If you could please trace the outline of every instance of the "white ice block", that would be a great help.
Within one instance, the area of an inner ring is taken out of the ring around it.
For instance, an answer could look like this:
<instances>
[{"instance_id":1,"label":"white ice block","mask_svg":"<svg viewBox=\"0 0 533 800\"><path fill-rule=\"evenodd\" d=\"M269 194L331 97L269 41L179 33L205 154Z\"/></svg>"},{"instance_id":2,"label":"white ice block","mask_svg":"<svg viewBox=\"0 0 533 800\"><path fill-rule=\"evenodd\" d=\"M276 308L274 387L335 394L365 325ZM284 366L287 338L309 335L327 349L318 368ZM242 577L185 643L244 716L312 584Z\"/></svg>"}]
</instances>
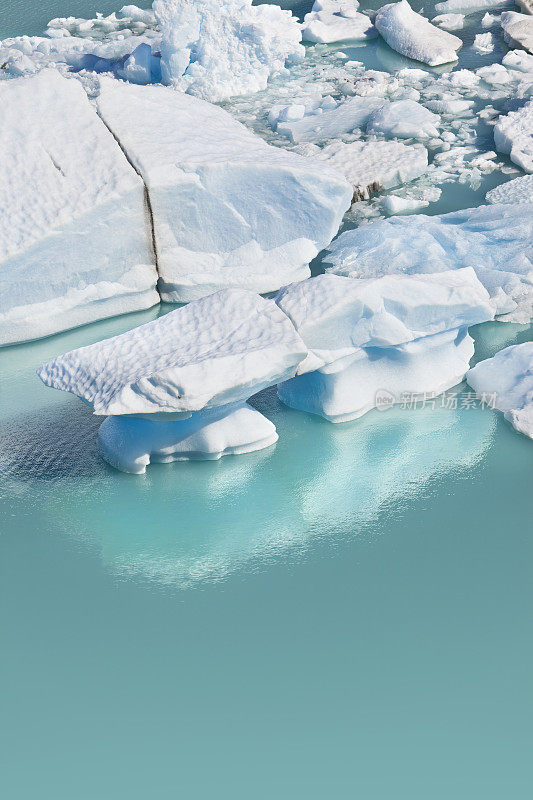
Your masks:
<instances>
[{"instance_id":1,"label":"white ice block","mask_svg":"<svg viewBox=\"0 0 533 800\"><path fill-rule=\"evenodd\" d=\"M376 15L375 26L390 47L406 57L435 66L458 60L457 51L462 45L462 40L456 36L431 24L426 18L412 10L407 0L400 1L383 6ZM438 11L444 10L436 6Z\"/></svg>"}]
</instances>

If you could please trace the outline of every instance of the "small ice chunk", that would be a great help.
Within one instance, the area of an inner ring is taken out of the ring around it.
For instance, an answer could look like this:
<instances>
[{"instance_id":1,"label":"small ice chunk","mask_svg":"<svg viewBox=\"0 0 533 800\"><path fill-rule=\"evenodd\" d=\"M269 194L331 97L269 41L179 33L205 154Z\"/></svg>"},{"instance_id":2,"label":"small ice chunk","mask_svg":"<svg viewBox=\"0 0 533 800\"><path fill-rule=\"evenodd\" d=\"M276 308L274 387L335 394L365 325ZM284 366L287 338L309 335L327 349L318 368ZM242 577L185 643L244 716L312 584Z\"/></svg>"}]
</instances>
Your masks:
<instances>
[{"instance_id":1,"label":"small ice chunk","mask_svg":"<svg viewBox=\"0 0 533 800\"><path fill-rule=\"evenodd\" d=\"M533 101L530 101L519 110L500 116L494 128L494 137L496 148L499 152L509 155L512 161L522 168L525 172L533 173Z\"/></svg>"},{"instance_id":2,"label":"small ice chunk","mask_svg":"<svg viewBox=\"0 0 533 800\"><path fill-rule=\"evenodd\" d=\"M141 85L146 85L150 83L152 79L152 54L151 47L147 44L143 43L138 46L126 60L124 66L118 70L118 75L129 82Z\"/></svg>"},{"instance_id":3,"label":"small ice chunk","mask_svg":"<svg viewBox=\"0 0 533 800\"><path fill-rule=\"evenodd\" d=\"M504 412L504 416L517 431L533 439L533 342L527 342L508 347L500 351L493 357L480 362L467 373L466 380L486 405Z\"/></svg>"},{"instance_id":4,"label":"small ice chunk","mask_svg":"<svg viewBox=\"0 0 533 800\"><path fill-rule=\"evenodd\" d=\"M486 194L486 200L490 203L494 204L499 203L510 203L514 204L525 203L533 203L533 174L529 174L514 179L495 187Z\"/></svg>"},{"instance_id":5,"label":"small ice chunk","mask_svg":"<svg viewBox=\"0 0 533 800\"><path fill-rule=\"evenodd\" d=\"M512 50L505 54L502 63L506 68L518 71L524 73L528 73L533 72L533 55L531 55L522 50Z\"/></svg>"},{"instance_id":6,"label":"small ice chunk","mask_svg":"<svg viewBox=\"0 0 533 800\"><path fill-rule=\"evenodd\" d=\"M386 196L381 199L380 203L383 209L387 214L392 215L405 214L417 211L429 205L429 201L422 198L403 197L392 194Z\"/></svg>"},{"instance_id":7,"label":"small ice chunk","mask_svg":"<svg viewBox=\"0 0 533 800\"><path fill-rule=\"evenodd\" d=\"M511 11L506 11L501 14L501 25L504 32L504 39L512 47L520 47L525 49L531 54L533 54L533 17L529 14L522 14Z\"/></svg>"},{"instance_id":8,"label":"small ice chunk","mask_svg":"<svg viewBox=\"0 0 533 800\"><path fill-rule=\"evenodd\" d=\"M0 104L3 109L0 129L0 345L38 338L99 319L152 306L160 300L155 287L157 279L148 211L145 202L143 181L128 162L116 141L95 112L78 80L65 78L56 70L46 69L33 76L0 81Z\"/></svg>"},{"instance_id":9,"label":"small ice chunk","mask_svg":"<svg viewBox=\"0 0 533 800\"><path fill-rule=\"evenodd\" d=\"M185 302L229 286L240 286L264 293L309 275L308 263L336 234L344 212L350 205L352 190L342 175L321 163L269 145L251 132L220 107L163 86L136 86L107 78L101 80L101 91L97 101L100 114L119 141L129 159L144 179L150 200L162 298L172 302Z\"/></svg>"},{"instance_id":10,"label":"small ice chunk","mask_svg":"<svg viewBox=\"0 0 533 800\"><path fill-rule=\"evenodd\" d=\"M375 21L375 25L381 35L390 47L406 57L426 63L431 66L449 63L457 60L457 51L462 45L461 39L433 25L424 17L413 11L407 0L385 5L378 11Z\"/></svg>"},{"instance_id":11,"label":"small ice chunk","mask_svg":"<svg viewBox=\"0 0 533 800\"><path fill-rule=\"evenodd\" d=\"M371 114L367 126L367 133L381 133L385 135L401 138L409 138L424 139L438 136L439 116L416 102L409 100L400 100L383 105Z\"/></svg>"},{"instance_id":12,"label":"small ice chunk","mask_svg":"<svg viewBox=\"0 0 533 800\"><path fill-rule=\"evenodd\" d=\"M494 49L495 43L493 35L489 32L476 35L472 46L475 51L480 54L487 54L492 53Z\"/></svg>"},{"instance_id":13,"label":"small ice chunk","mask_svg":"<svg viewBox=\"0 0 533 800\"><path fill-rule=\"evenodd\" d=\"M462 29L464 26L464 22L465 16L462 14L455 14L451 13L449 14L444 14L438 15L432 19L432 23L445 30L449 31Z\"/></svg>"},{"instance_id":14,"label":"small ice chunk","mask_svg":"<svg viewBox=\"0 0 533 800\"><path fill-rule=\"evenodd\" d=\"M325 261L333 265L328 271L351 277L367 278L390 274L414 274L435 273L467 266L473 267L479 279L490 293L496 314L505 316L511 321L529 321L533 296L533 204L495 204L435 216L419 215L388 218L344 232L329 246Z\"/></svg>"},{"instance_id":15,"label":"small ice chunk","mask_svg":"<svg viewBox=\"0 0 533 800\"><path fill-rule=\"evenodd\" d=\"M146 324L118 336L61 355L38 369L39 378L48 386L75 394L93 407L94 413L104 415L186 413L223 406L245 400L258 391L295 374L297 365L306 355L306 348L290 321L274 303L243 289L227 289L191 303Z\"/></svg>"},{"instance_id":16,"label":"small ice chunk","mask_svg":"<svg viewBox=\"0 0 533 800\"><path fill-rule=\"evenodd\" d=\"M483 28L490 28L495 26L500 20L500 15L494 15L487 12L482 18L481 23Z\"/></svg>"}]
</instances>

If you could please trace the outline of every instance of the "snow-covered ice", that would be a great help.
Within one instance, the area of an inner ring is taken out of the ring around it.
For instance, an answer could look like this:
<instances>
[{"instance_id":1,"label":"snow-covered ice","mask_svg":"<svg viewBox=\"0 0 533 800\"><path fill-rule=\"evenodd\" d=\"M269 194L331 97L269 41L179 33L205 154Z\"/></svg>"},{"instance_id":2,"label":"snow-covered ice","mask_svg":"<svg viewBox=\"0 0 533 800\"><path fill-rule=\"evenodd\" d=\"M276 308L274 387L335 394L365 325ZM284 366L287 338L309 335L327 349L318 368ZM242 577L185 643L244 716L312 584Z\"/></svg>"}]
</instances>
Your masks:
<instances>
[{"instance_id":1,"label":"snow-covered ice","mask_svg":"<svg viewBox=\"0 0 533 800\"><path fill-rule=\"evenodd\" d=\"M533 315L533 204L495 204L435 216L417 215L381 220L343 233L329 246L325 261L333 266L327 271L351 277L367 278L392 274L412 274L435 273L467 266L473 267L479 279L489 291L496 315L505 315L509 321L527 322Z\"/></svg>"},{"instance_id":2,"label":"snow-covered ice","mask_svg":"<svg viewBox=\"0 0 533 800\"><path fill-rule=\"evenodd\" d=\"M357 11L359 4L358 0L349 1L345 0L331 0L326 4L319 2L315 2L311 11L305 15L302 25L302 37L304 41L323 43L329 43L356 40L364 40L374 38L379 34L367 16Z\"/></svg>"},{"instance_id":3,"label":"snow-covered ice","mask_svg":"<svg viewBox=\"0 0 533 800\"><path fill-rule=\"evenodd\" d=\"M309 155L313 155L343 173L354 189L354 201L366 199L372 194L390 188L396 187L413 180L421 175L428 169L428 154L426 148L421 145L408 146L400 142L390 141L359 141L348 143L336 141L320 149L313 145L308 145ZM312 153L310 148L314 148Z\"/></svg>"},{"instance_id":4,"label":"snow-covered ice","mask_svg":"<svg viewBox=\"0 0 533 800\"><path fill-rule=\"evenodd\" d=\"M170 301L188 301L228 286L240 286L264 293L309 275L308 263L334 238L353 192L344 177L323 163L269 145L253 134L224 110L204 101L162 86L139 87L110 79L102 79L98 105L99 112L144 180L150 197L162 299Z\"/></svg>"},{"instance_id":5,"label":"snow-covered ice","mask_svg":"<svg viewBox=\"0 0 533 800\"><path fill-rule=\"evenodd\" d=\"M462 40L452 34L433 25L424 17L414 11L406 0L384 5L377 13L374 24L382 36L390 47L406 57L435 66L458 60L456 51L462 46ZM437 10L441 10L437 5Z\"/></svg>"},{"instance_id":6,"label":"snow-covered ice","mask_svg":"<svg viewBox=\"0 0 533 800\"><path fill-rule=\"evenodd\" d=\"M526 203L533 204L533 174L529 174L517 178L497 186L486 194L486 200L491 203L510 203L515 204Z\"/></svg>"},{"instance_id":7,"label":"snow-covered ice","mask_svg":"<svg viewBox=\"0 0 533 800\"><path fill-rule=\"evenodd\" d=\"M0 81L2 121L0 128L0 263L0 343L5 344L38 338L105 317L150 307L160 300L155 289L156 274L148 209L145 202L143 183L91 106L80 82L62 77L56 70L43 70L37 75Z\"/></svg>"},{"instance_id":8,"label":"snow-covered ice","mask_svg":"<svg viewBox=\"0 0 533 800\"><path fill-rule=\"evenodd\" d=\"M473 14L485 10L497 9L510 6L514 4L514 0L444 0L444 2L440 2L435 5L435 9L439 14L460 12L466 15Z\"/></svg>"},{"instance_id":9,"label":"snow-covered ice","mask_svg":"<svg viewBox=\"0 0 533 800\"><path fill-rule=\"evenodd\" d=\"M495 41L493 35L489 32L484 33L476 34L473 45L473 49L477 52L483 55L493 52L495 45Z\"/></svg>"},{"instance_id":10,"label":"snow-covered ice","mask_svg":"<svg viewBox=\"0 0 533 800\"><path fill-rule=\"evenodd\" d=\"M465 327L494 318L488 294L470 268L433 275L410 276L394 275L371 280L357 280L334 275L323 275L282 289L275 300L292 321L308 348L310 353L298 368L297 376L279 385L278 392L282 401L293 407L319 414L334 422L347 421L361 416L375 406L381 393L399 403L402 392L439 393L462 380L473 352L473 343Z\"/></svg>"},{"instance_id":11,"label":"snow-covered ice","mask_svg":"<svg viewBox=\"0 0 533 800\"><path fill-rule=\"evenodd\" d=\"M109 416L101 425L98 434L99 449L104 460L120 471L136 474L143 474L150 463L167 463L175 461L200 460L216 460L226 455L238 455L262 449L276 443L278 436L274 424L246 403L241 403L194 414L183 420L165 420L131 416Z\"/></svg>"},{"instance_id":12,"label":"snow-covered ice","mask_svg":"<svg viewBox=\"0 0 533 800\"><path fill-rule=\"evenodd\" d=\"M500 351L493 357L480 362L467 373L467 382L488 405L503 411L506 419L520 432L533 439L533 342L527 342L522 344L510 346Z\"/></svg>"},{"instance_id":13,"label":"snow-covered ice","mask_svg":"<svg viewBox=\"0 0 533 800\"><path fill-rule=\"evenodd\" d=\"M46 385L75 394L93 407L95 414L130 414L189 413L246 400L257 391L295 374L297 365L306 355L306 347L290 322L275 303L244 289L227 289L200 299L123 334L61 355L41 367L37 373Z\"/></svg>"},{"instance_id":14,"label":"snow-covered ice","mask_svg":"<svg viewBox=\"0 0 533 800\"><path fill-rule=\"evenodd\" d=\"M522 14L511 11L506 11L501 14L500 20L506 42L512 47L519 47L523 48L533 54L533 17L529 14Z\"/></svg>"},{"instance_id":15,"label":"snow-covered ice","mask_svg":"<svg viewBox=\"0 0 533 800\"><path fill-rule=\"evenodd\" d=\"M494 139L497 150L507 155L526 172L533 173L533 101L529 101L521 108L506 115L500 116L494 128Z\"/></svg>"},{"instance_id":16,"label":"snow-covered ice","mask_svg":"<svg viewBox=\"0 0 533 800\"><path fill-rule=\"evenodd\" d=\"M372 113L367 123L366 129L368 133L380 133L391 137L424 139L438 136L438 127L440 120L439 116L413 100L398 100L390 103L386 103Z\"/></svg>"},{"instance_id":17,"label":"snow-covered ice","mask_svg":"<svg viewBox=\"0 0 533 800\"><path fill-rule=\"evenodd\" d=\"M275 5L252 6L252 0L155 0L153 7L162 34L161 63L163 81L180 90L213 102L264 89L272 76L283 73L287 63L304 57L300 26L296 17Z\"/></svg>"},{"instance_id":18,"label":"snow-covered ice","mask_svg":"<svg viewBox=\"0 0 533 800\"><path fill-rule=\"evenodd\" d=\"M464 26L464 21L465 17L464 14L456 14L451 13L447 14L442 14L438 15L432 19L432 24L449 31L462 29Z\"/></svg>"}]
</instances>

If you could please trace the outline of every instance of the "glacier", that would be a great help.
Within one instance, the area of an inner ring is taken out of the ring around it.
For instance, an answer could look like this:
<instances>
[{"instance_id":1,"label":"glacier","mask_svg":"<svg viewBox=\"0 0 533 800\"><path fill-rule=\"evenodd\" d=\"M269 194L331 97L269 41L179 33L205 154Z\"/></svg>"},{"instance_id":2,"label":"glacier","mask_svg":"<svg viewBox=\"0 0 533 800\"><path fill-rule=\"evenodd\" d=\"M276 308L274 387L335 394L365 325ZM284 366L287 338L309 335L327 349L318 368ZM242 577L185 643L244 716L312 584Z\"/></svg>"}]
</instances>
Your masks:
<instances>
[{"instance_id":1,"label":"glacier","mask_svg":"<svg viewBox=\"0 0 533 800\"><path fill-rule=\"evenodd\" d=\"M149 216L143 182L128 162L112 135L100 121L80 83L74 79L66 79L56 70L46 69L35 75L0 81L0 102L2 106L2 124L0 128L0 183L2 187L0 204L0 344L10 344L38 338L113 315L147 308L159 302L155 286L157 279Z\"/></svg>"},{"instance_id":2,"label":"glacier","mask_svg":"<svg viewBox=\"0 0 533 800\"><path fill-rule=\"evenodd\" d=\"M152 456L157 461L183 460L189 458L218 458L225 454L249 452L272 444L277 438L274 426L245 403L252 394L294 375L298 364L307 354L307 348L289 320L276 304L244 289L226 289L190 303L155 320L118 336L61 355L39 368L38 374L45 385L74 394L91 406L96 415L109 415L101 426L99 437L102 456L112 465L124 471L143 473Z\"/></svg>"},{"instance_id":3,"label":"glacier","mask_svg":"<svg viewBox=\"0 0 533 800\"><path fill-rule=\"evenodd\" d=\"M466 377L468 383L487 406L503 411L506 419L510 421L515 429L533 439L533 341L510 346L500 351L493 357L480 362L470 369Z\"/></svg>"},{"instance_id":4,"label":"glacier","mask_svg":"<svg viewBox=\"0 0 533 800\"><path fill-rule=\"evenodd\" d=\"M333 238L351 201L352 189L342 175L324 164L269 145L251 132L224 110L195 97L160 86L137 86L102 77L97 102L99 114L119 141L128 158L145 180L152 212L161 298L170 302L186 302L226 287L239 286L263 293L277 290L283 285L310 275L308 264Z\"/></svg>"},{"instance_id":5,"label":"glacier","mask_svg":"<svg viewBox=\"0 0 533 800\"><path fill-rule=\"evenodd\" d=\"M329 245L325 261L330 265L328 272L351 277L366 278L392 274L414 274L435 273L468 266L473 267L479 279L490 293L495 313L510 321L527 322L533 315L533 205L525 203L518 205L500 203L433 216L417 215L406 217L394 217L344 232Z\"/></svg>"},{"instance_id":6,"label":"glacier","mask_svg":"<svg viewBox=\"0 0 533 800\"><path fill-rule=\"evenodd\" d=\"M474 351L473 341L466 331L468 326L492 319L494 315L489 296L470 267L433 275L393 275L375 279L361 280L334 275L322 275L285 288L276 297L276 302L289 317L308 348L309 353L299 366L295 377L278 385L280 400L291 407L317 414L332 422L344 422L358 418L385 401L388 406L401 401L405 393L436 395L455 385L463 379Z\"/></svg>"},{"instance_id":7,"label":"glacier","mask_svg":"<svg viewBox=\"0 0 533 800\"><path fill-rule=\"evenodd\" d=\"M390 47L406 57L435 66L452 62L457 60L457 51L462 45L461 39L431 24L425 17L413 11L407 0L384 5L377 13L374 24L381 35Z\"/></svg>"}]
</instances>

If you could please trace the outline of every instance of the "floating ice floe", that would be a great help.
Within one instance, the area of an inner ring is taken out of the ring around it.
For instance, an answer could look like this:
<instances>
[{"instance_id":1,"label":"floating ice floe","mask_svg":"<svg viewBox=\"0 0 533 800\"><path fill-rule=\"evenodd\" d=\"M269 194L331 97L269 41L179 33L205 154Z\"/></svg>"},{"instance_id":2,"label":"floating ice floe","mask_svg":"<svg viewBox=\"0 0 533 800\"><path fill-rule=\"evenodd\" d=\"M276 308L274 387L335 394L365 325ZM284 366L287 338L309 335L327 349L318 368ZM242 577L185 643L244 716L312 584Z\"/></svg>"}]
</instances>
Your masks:
<instances>
[{"instance_id":1,"label":"floating ice floe","mask_svg":"<svg viewBox=\"0 0 533 800\"><path fill-rule=\"evenodd\" d=\"M486 194L486 200L492 204L499 203L510 203L514 204L529 203L533 203L533 174L522 176L497 186Z\"/></svg>"},{"instance_id":2,"label":"floating ice floe","mask_svg":"<svg viewBox=\"0 0 533 800\"><path fill-rule=\"evenodd\" d=\"M533 54L533 16L526 14L522 14L511 11L506 11L501 14L500 22L504 33L504 40L512 47L521 47Z\"/></svg>"},{"instance_id":3,"label":"floating ice floe","mask_svg":"<svg viewBox=\"0 0 533 800\"><path fill-rule=\"evenodd\" d=\"M440 121L439 116L413 100L399 100L384 104L373 112L369 118L366 127L367 133L380 133L390 137L424 139L438 136L438 125Z\"/></svg>"},{"instance_id":4,"label":"floating ice floe","mask_svg":"<svg viewBox=\"0 0 533 800\"><path fill-rule=\"evenodd\" d=\"M145 182L150 202L162 299L175 302L186 302L226 287L243 287L264 293L309 275L308 263L333 239L352 197L352 189L342 175L324 164L266 144L225 111L200 99L160 86L139 87L110 79L102 79L97 105L100 114Z\"/></svg>"},{"instance_id":5,"label":"floating ice floe","mask_svg":"<svg viewBox=\"0 0 533 800\"><path fill-rule=\"evenodd\" d=\"M365 126L373 112L384 104L383 98L377 97L353 97L332 108L312 107L308 110L300 107L293 112L296 118L291 119L290 114L284 119L277 121L273 116L272 123L277 133L289 137L293 143L310 142L317 143L337 138L344 134Z\"/></svg>"},{"instance_id":6,"label":"floating ice floe","mask_svg":"<svg viewBox=\"0 0 533 800\"><path fill-rule=\"evenodd\" d=\"M473 341L467 332L467 326L494 318L488 294L470 268L433 275L393 275L372 280L356 280L333 275L324 275L284 288L276 298L276 302L289 317L308 348L309 354L299 366L295 377L280 384L278 388L280 399L289 406L321 415L334 423L356 419L383 402L388 406L401 401L402 394L431 395L438 394L462 381L474 351Z\"/></svg>"},{"instance_id":7,"label":"floating ice floe","mask_svg":"<svg viewBox=\"0 0 533 800\"><path fill-rule=\"evenodd\" d=\"M448 31L459 30L464 27L464 21L465 17L464 14L456 14L451 13L447 14L440 14L433 18L431 22L441 28Z\"/></svg>"},{"instance_id":8,"label":"floating ice floe","mask_svg":"<svg viewBox=\"0 0 533 800\"><path fill-rule=\"evenodd\" d=\"M180 90L213 102L221 101L233 96L259 91L265 88L270 77L283 72L287 64L304 57L305 51L301 43L301 34L299 22L289 11L267 4L252 6L252 0L155 0L153 7L162 34L161 55L162 80Z\"/></svg>"},{"instance_id":9,"label":"floating ice floe","mask_svg":"<svg viewBox=\"0 0 533 800\"><path fill-rule=\"evenodd\" d=\"M359 141L348 143L337 141L320 149L314 145L303 145L300 152L323 161L343 174L354 188L353 201L368 199L370 195L385 189L396 187L413 180L421 175L428 169L428 154L426 148L421 145L407 146L400 142L388 141Z\"/></svg>"},{"instance_id":10,"label":"floating ice floe","mask_svg":"<svg viewBox=\"0 0 533 800\"><path fill-rule=\"evenodd\" d=\"M424 17L413 11L407 0L400 0L400 2L385 5L377 13L374 24L381 35L390 47L406 57L435 66L458 60L456 51L463 45L461 39L433 25Z\"/></svg>"},{"instance_id":11,"label":"floating ice floe","mask_svg":"<svg viewBox=\"0 0 533 800\"><path fill-rule=\"evenodd\" d=\"M294 375L298 364L307 354L306 347L289 320L274 303L246 290L228 289L201 299L124 334L59 356L39 369L37 374L46 385L75 394L93 407L95 414L113 415L100 427L99 439L102 456L114 466L124 471L142 473L151 460L166 461L202 458L212 459L228 453L249 452L269 445L277 439L274 426L245 403L257 391Z\"/></svg>"},{"instance_id":12,"label":"floating ice floe","mask_svg":"<svg viewBox=\"0 0 533 800\"><path fill-rule=\"evenodd\" d=\"M460 12L466 15L473 14L481 11L501 8L513 5L515 0L445 0L444 2L440 2L435 5L435 9L439 14L448 13Z\"/></svg>"},{"instance_id":13,"label":"floating ice floe","mask_svg":"<svg viewBox=\"0 0 533 800\"><path fill-rule=\"evenodd\" d=\"M322 43L329 43L356 40L364 40L374 38L379 34L367 16L357 11L359 4L358 0L330 0L326 3L321 0L313 4L312 11L305 15L302 25L302 37L304 41Z\"/></svg>"},{"instance_id":14,"label":"floating ice floe","mask_svg":"<svg viewBox=\"0 0 533 800\"><path fill-rule=\"evenodd\" d=\"M533 342L527 342L522 344L510 346L500 351L493 357L479 363L468 372L466 377L469 384L490 406L504 412L505 418L510 421L515 429L533 439Z\"/></svg>"},{"instance_id":15,"label":"floating ice floe","mask_svg":"<svg viewBox=\"0 0 533 800\"><path fill-rule=\"evenodd\" d=\"M0 82L2 121L0 128L0 264L0 345L38 338L105 317L150 307L160 300L154 286L157 280L149 216L142 180L128 162L116 141L97 116L79 81L64 78L56 70L43 70L37 75Z\"/></svg>"},{"instance_id":16,"label":"floating ice floe","mask_svg":"<svg viewBox=\"0 0 533 800\"><path fill-rule=\"evenodd\" d=\"M505 115L500 116L494 128L494 137L496 149L507 155L526 172L533 173L533 101L530 101L517 111L513 111Z\"/></svg>"},{"instance_id":17,"label":"floating ice floe","mask_svg":"<svg viewBox=\"0 0 533 800\"><path fill-rule=\"evenodd\" d=\"M533 315L533 204L496 204L434 216L418 215L392 218L375 222L341 234L329 247L325 261L333 265L328 272L351 277L367 278L392 274L412 274L435 273L467 266L473 267L479 279L489 291L496 315L504 315L508 321L527 322Z\"/></svg>"}]
</instances>

